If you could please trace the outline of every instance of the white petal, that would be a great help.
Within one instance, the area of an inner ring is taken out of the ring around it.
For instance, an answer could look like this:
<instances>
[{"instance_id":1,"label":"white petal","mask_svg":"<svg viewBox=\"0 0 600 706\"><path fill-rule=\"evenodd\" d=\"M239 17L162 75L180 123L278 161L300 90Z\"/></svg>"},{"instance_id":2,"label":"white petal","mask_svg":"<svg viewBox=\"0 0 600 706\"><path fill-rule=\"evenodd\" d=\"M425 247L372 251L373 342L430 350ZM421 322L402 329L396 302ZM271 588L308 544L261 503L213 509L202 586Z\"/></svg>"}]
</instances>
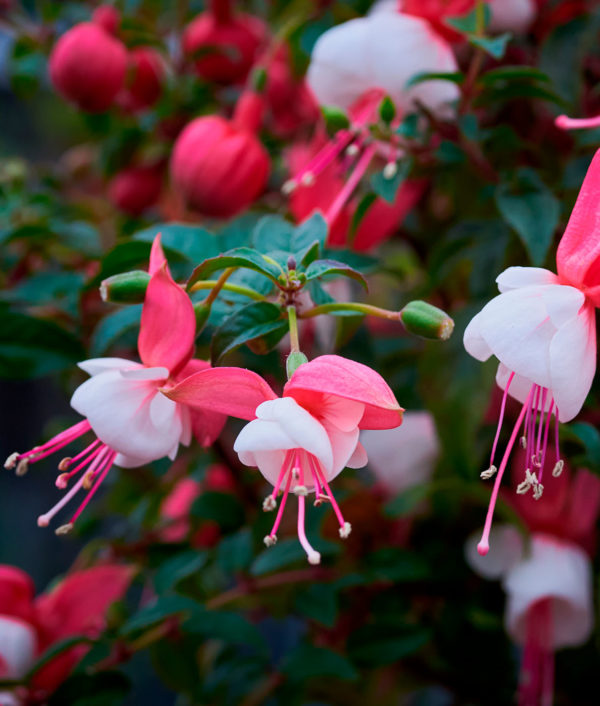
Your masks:
<instances>
[{"instance_id":1,"label":"white petal","mask_svg":"<svg viewBox=\"0 0 600 706\"><path fill-rule=\"evenodd\" d=\"M594 309L584 309L580 314L561 327L553 339L549 352L551 381L551 387L559 412L560 421L567 422L578 414L590 390L596 367L596 347L595 314Z\"/></svg>"},{"instance_id":2,"label":"white petal","mask_svg":"<svg viewBox=\"0 0 600 706\"><path fill-rule=\"evenodd\" d=\"M2 673L3 677L19 679L25 674L35 661L36 651L36 635L34 629L28 624L16 618L5 616L0 616L0 664L5 665L6 673Z\"/></svg>"},{"instance_id":3,"label":"white petal","mask_svg":"<svg viewBox=\"0 0 600 706\"><path fill-rule=\"evenodd\" d=\"M405 412L401 426L390 430L369 430L361 432L361 441L367 451L369 469L373 472L379 482L391 493L398 493L410 487L425 483L431 478L439 453L439 442L432 415L424 411Z\"/></svg>"},{"instance_id":4,"label":"white petal","mask_svg":"<svg viewBox=\"0 0 600 706\"><path fill-rule=\"evenodd\" d=\"M128 379L137 380L153 380L151 381L166 380L169 376L169 369L162 367L148 367L140 366L140 368L124 370L121 370L121 374Z\"/></svg>"},{"instance_id":5,"label":"white petal","mask_svg":"<svg viewBox=\"0 0 600 706\"><path fill-rule=\"evenodd\" d=\"M556 284L559 281L557 275L543 268L531 267L518 267L517 266L507 268L495 279L500 292L505 292L510 290L527 286Z\"/></svg>"},{"instance_id":6,"label":"white petal","mask_svg":"<svg viewBox=\"0 0 600 706\"><path fill-rule=\"evenodd\" d=\"M523 540L521 535L512 525L497 525L490 531L490 548L487 555L481 556L477 551L477 545L481 538L481 532L475 533L468 538L465 544L465 558L469 566L478 574L487 579L498 579L509 571L521 560L523 553Z\"/></svg>"},{"instance_id":7,"label":"white petal","mask_svg":"<svg viewBox=\"0 0 600 706\"><path fill-rule=\"evenodd\" d=\"M333 463L330 471L326 471L326 479L329 481L333 480L348 464L356 449L359 438L359 429L356 428L348 432L341 431L333 426L329 426L327 432L333 453Z\"/></svg>"},{"instance_id":8,"label":"white petal","mask_svg":"<svg viewBox=\"0 0 600 706\"><path fill-rule=\"evenodd\" d=\"M509 394L512 398L517 400L523 404L526 400L533 384L531 380L522 376L515 374L511 382L509 390ZM507 367L500 363L497 370L496 381L499 387L503 390L505 389L511 372ZM546 403L549 404L549 399Z\"/></svg>"},{"instance_id":9,"label":"white petal","mask_svg":"<svg viewBox=\"0 0 600 706\"><path fill-rule=\"evenodd\" d=\"M361 468L365 467L368 463L368 458L366 450L360 440L356 445L355 449L351 456L346 463L346 466L350 468Z\"/></svg>"},{"instance_id":10,"label":"white petal","mask_svg":"<svg viewBox=\"0 0 600 706\"><path fill-rule=\"evenodd\" d=\"M143 368L142 364L125 359L113 357L107 358L99 358L91 359L78 363L78 367L85 371L91 376L114 369L133 369Z\"/></svg>"},{"instance_id":11,"label":"white petal","mask_svg":"<svg viewBox=\"0 0 600 706\"><path fill-rule=\"evenodd\" d=\"M276 450L274 451L258 451L254 453L254 458L255 464L265 479L274 486L278 480L286 455L286 451L282 450ZM305 485L308 485L305 479Z\"/></svg>"},{"instance_id":12,"label":"white petal","mask_svg":"<svg viewBox=\"0 0 600 706\"><path fill-rule=\"evenodd\" d=\"M123 468L135 468L146 464L147 463L146 459L142 458L138 458L124 455L119 453L115 458L114 465Z\"/></svg>"},{"instance_id":13,"label":"white petal","mask_svg":"<svg viewBox=\"0 0 600 706\"><path fill-rule=\"evenodd\" d=\"M534 0L489 0L489 4L491 12L490 31L496 33L508 32L525 33L529 28L536 16L536 6Z\"/></svg>"},{"instance_id":14,"label":"white petal","mask_svg":"<svg viewBox=\"0 0 600 706\"><path fill-rule=\"evenodd\" d=\"M481 312L474 316L466 328L463 337L463 343L466 350L473 357L480 361L486 361L492 355L492 351L486 341L482 338L480 328L482 319Z\"/></svg>"},{"instance_id":15,"label":"white petal","mask_svg":"<svg viewBox=\"0 0 600 706\"><path fill-rule=\"evenodd\" d=\"M552 598L553 615L552 636L554 648L580 645L587 641L593 629L594 621L592 590L592 578L590 561L584 551L575 545L536 533L532 538L530 555L511 570L504 581L504 587L508 594L508 599L505 619L507 630L514 640L522 644L525 640L527 612L535 602L545 598Z\"/></svg>"},{"instance_id":16,"label":"white petal","mask_svg":"<svg viewBox=\"0 0 600 706\"><path fill-rule=\"evenodd\" d=\"M531 286L512 290L499 295L490 301L480 313L480 332L496 357L508 368L542 386L550 387L550 376L548 350L556 329L549 317L540 287Z\"/></svg>"},{"instance_id":17,"label":"white petal","mask_svg":"<svg viewBox=\"0 0 600 706\"><path fill-rule=\"evenodd\" d=\"M77 388L71 400L72 407L88 419L98 438L120 454L149 462L167 455L181 436L182 426L176 403L163 396L158 390L156 381L138 380L125 377L117 370L111 370L94 376Z\"/></svg>"},{"instance_id":18,"label":"white petal","mask_svg":"<svg viewBox=\"0 0 600 706\"><path fill-rule=\"evenodd\" d=\"M541 294L548 313L554 326L558 328L576 316L585 302L585 295L578 289L570 286L560 285L552 285L540 288Z\"/></svg>"}]
</instances>

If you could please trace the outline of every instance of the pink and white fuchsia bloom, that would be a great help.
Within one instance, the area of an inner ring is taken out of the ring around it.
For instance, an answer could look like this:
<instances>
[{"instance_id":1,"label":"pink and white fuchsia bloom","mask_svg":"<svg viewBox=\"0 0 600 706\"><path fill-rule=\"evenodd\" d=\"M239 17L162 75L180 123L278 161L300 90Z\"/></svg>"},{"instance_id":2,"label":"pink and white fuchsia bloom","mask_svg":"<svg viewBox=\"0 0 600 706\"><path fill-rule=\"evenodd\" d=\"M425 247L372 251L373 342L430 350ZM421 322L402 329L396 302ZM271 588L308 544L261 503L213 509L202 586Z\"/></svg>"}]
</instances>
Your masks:
<instances>
[{"instance_id":1,"label":"pink and white fuchsia bloom","mask_svg":"<svg viewBox=\"0 0 600 706\"><path fill-rule=\"evenodd\" d=\"M70 403L85 419L57 435L44 444L24 453L14 453L6 461L5 468L15 468L19 475L25 473L29 465L57 452L91 431L97 438L74 456L63 458L59 464L60 475L56 479L57 488L65 489L71 480L78 477L73 486L51 510L38 518L38 526L47 526L55 515L83 488L89 492L68 523L57 529L58 534L67 532L96 492L114 464L126 468L139 466L166 456L174 460L180 444L189 445L193 433L202 444L209 445L219 434L226 420L225 416L191 409L174 402L163 394L162 390L189 375L198 371L212 374L208 362L192 359L195 334L195 317L192 304L187 294L173 281L157 235L152 248L149 269L151 275L144 301L138 344L141 363L119 358L103 358L87 360L78 365L92 377L76 389Z\"/></svg>"},{"instance_id":2,"label":"pink and white fuchsia bloom","mask_svg":"<svg viewBox=\"0 0 600 706\"><path fill-rule=\"evenodd\" d=\"M470 537L465 546L466 561L478 573L486 579L501 579L507 595L505 622L507 632L516 643L523 646L518 702L521 706L548 705L552 703L555 649L583 645L591 635L594 624L592 567L588 553L593 547L596 521L600 504L600 479L586 471L579 471L573 479L567 469L548 490L548 503L540 505L527 496L513 496L509 499L532 533L528 547L524 545L522 536L512 525L500 525L493 530L494 542L488 555L483 557L477 552L477 536Z\"/></svg>"},{"instance_id":3,"label":"pink and white fuchsia bloom","mask_svg":"<svg viewBox=\"0 0 600 706\"><path fill-rule=\"evenodd\" d=\"M263 502L264 511L275 510L280 490L283 494L272 530L265 538L265 544L270 547L276 543L277 533L290 492L298 497L298 536L311 564L320 563L320 554L310 545L305 532L305 504L308 493L315 493L315 504L330 501L338 520L340 537L346 538L351 530L350 523L346 522L330 488L330 482L346 467L361 467L367 464L367 456L359 440L359 429L390 429L401 425L403 411L384 379L369 367L335 355L324 355L300 366L285 386L282 398L278 396L264 383L262 402L257 405L243 394L236 394L231 388L227 396L214 395L210 402L197 390L194 375L167 392L171 398L189 405L208 406L215 411L250 420L237 437L234 448L243 464L256 467L275 489Z\"/></svg>"},{"instance_id":4,"label":"pink and white fuchsia bloom","mask_svg":"<svg viewBox=\"0 0 600 706\"><path fill-rule=\"evenodd\" d=\"M496 278L501 294L488 303L471 321L463 335L466 351L483 362L493 355L499 360L496 382L504 391L497 431L491 453L489 469L480 474L489 479L497 472L479 551L487 554L493 513L503 475L512 449L522 426L521 443L526 451L523 482L517 488L517 493L525 493L531 488L536 499L541 498L543 474L549 456L548 447L551 417L554 417L555 456L552 460L552 475L559 476L563 466L558 443L558 422L567 422L578 414L589 392L596 369L596 342L595 307L600 306L600 152L597 152L588 171L570 219L557 251L557 274L541 268L511 267ZM494 464L508 394L523 404L498 468Z\"/></svg>"}]
</instances>

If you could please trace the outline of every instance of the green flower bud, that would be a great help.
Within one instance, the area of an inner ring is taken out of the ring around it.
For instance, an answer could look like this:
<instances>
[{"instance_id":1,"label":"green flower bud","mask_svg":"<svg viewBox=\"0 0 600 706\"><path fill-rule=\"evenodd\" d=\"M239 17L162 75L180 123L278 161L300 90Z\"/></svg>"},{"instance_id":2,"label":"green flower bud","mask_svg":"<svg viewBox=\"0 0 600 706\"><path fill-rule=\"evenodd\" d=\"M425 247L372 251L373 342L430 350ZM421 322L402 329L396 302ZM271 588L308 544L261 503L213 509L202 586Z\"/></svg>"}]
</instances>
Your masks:
<instances>
[{"instance_id":1,"label":"green flower bud","mask_svg":"<svg viewBox=\"0 0 600 706\"><path fill-rule=\"evenodd\" d=\"M382 100L379 106L379 114L381 121L388 125L391 124L394 119L396 115L396 109L395 105L389 96L386 95Z\"/></svg>"},{"instance_id":2,"label":"green flower bud","mask_svg":"<svg viewBox=\"0 0 600 706\"><path fill-rule=\"evenodd\" d=\"M103 300L107 302L118 303L125 303L130 304L143 302L150 277L149 273L143 271L135 270L112 276L102 281L100 288L100 293Z\"/></svg>"},{"instance_id":3,"label":"green flower bud","mask_svg":"<svg viewBox=\"0 0 600 706\"><path fill-rule=\"evenodd\" d=\"M296 370L303 364L308 362L306 355L299 351L292 351L289 355L286 361L286 366L287 376L289 380Z\"/></svg>"},{"instance_id":4,"label":"green flower bud","mask_svg":"<svg viewBox=\"0 0 600 706\"><path fill-rule=\"evenodd\" d=\"M325 121L327 131L331 134L336 134L339 130L346 129L350 126L350 122L346 114L340 109L334 106L322 106L321 111Z\"/></svg>"},{"instance_id":5,"label":"green flower bud","mask_svg":"<svg viewBox=\"0 0 600 706\"><path fill-rule=\"evenodd\" d=\"M454 321L447 313L442 310L423 301L417 300L408 303L400 312L400 318L406 330L411 333L428 339L447 340L453 332L454 326Z\"/></svg>"}]
</instances>

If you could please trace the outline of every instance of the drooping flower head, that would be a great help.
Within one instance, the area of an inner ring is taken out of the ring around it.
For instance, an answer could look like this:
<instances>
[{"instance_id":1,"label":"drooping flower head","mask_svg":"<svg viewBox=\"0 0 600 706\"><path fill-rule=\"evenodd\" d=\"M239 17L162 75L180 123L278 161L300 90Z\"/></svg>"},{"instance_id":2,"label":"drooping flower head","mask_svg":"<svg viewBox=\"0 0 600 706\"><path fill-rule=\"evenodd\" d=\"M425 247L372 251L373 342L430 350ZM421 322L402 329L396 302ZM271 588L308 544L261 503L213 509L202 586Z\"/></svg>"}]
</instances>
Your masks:
<instances>
[{"instance_id":1,"label":"drooping flower head","mask_svg":"<svg viewBox=\"0 0 600 706\"><path fill-rule=\"evenodd\" d=\"M518 531L512 525L500 525L493 530L493 543L489 554L483 558L477 551L477 537L469 538L466 547L466 560L476 572L488 579L501 579L507 595L505 618L506 630L515 642L523 646L518 702L521 706L552 703L554 676L554 653L556 649L584 644L592 632L594 621L592 568L588 552L595 542L595 526L600 506L600 479L583 469L572 478L566 468L559 478L548 486L547 502L537 503L529 496L513 495L508 499L532 533L527 547Z\"/></svg>"},{"instance_id":2,"label":"drooping flower head","mask_svg":"<svg viewBox=\"0 0 600 706\"><path fill-rule=\"evenodd\" d=\"M149 271L151 275L143 306L138 344L141 363L119 358L101 358L84 361L78 365L92 377L78 387L72 396L71 406L85 418L44 444L24 453L13 453L6 461L5 468L16 468L18 474L25 473L29 465L58 452L87 433L92 433L97 437L75 456L63 458L59 464L60 475L56 479L57 488L66 489L72 480L74 485L51 510L38 518L38 525L45 526L83 488L89 492L69 522L57 531L68 531L96 492L114 464L123 467L136 467L164 457L175 458L180 444L189 445L193 433L203 445L209 445L220 432L225 422L225 416L193 411L167 398L160 390L191 374L210 368L208 362L192 359L195 334L195 317L192 304L187 294L173 281L157 235L152 248Z\"/></svg>"},{"instance_id":3,"label":"drooping flower head","mask_svg":"<svg viewBox=\"0 0 600 706\"><path fill-rule=\"evenodd\" d=\"M541 268L510 267L496 279L501 293L486 305L471 321L464 334L464 346L470 354L482 362L493 355L499 360L496 382L504 391L497 431L492 450L489 469L482 473L482 478L491 478L498 470L479 551L484 555L488 550L493 510L510 453L518 437L525 451L524 479L517 489L518 494L531 491L538 500L542 494L545 467L549 464L554 476L560 475L563 467L558 441L558 422L567 422L578 414L589 392L596 368L596 344L595 307L600 306L600 153L596 153L585 179L570 219L557 251L557 274ZM523 404L498 468L494 462L508 395ZM554 454L549 450L554 436ZM550 433L552 417L555 429Z\"/></svg>"},{"instance_id":4,"label":"drooping flower head","mask_svg":"<svg viewBox=\"0 0 600 706\"><path fill-rule=\"evenodd\" d=\"M383 158L387 174L393 178L401 152L396 135L388 143L378 143L373 140L369 127L378 121L378 111L382 98L387 95L393 101L398 118L415 109L419 102L438 115L448 110L448 104L458 98L458 88L450 82L438 80L424 81L408 88L408 82L415 74L433 72L455 72L457 67L451 48L423 19L397 13L376 13L367 17L354 19L339 25L324 33L315 44L307 74L307 81L320 105L341 109L348 114L350 126L337 132L308 163L294 173L284 186L285 193L311 186L322 172L333 163L341 176L341 186L328 206L324 215L329 225L333 224L377 155Z\"/></svg>"},{"instance_id":5,"label":"drooping flower head","mask_svg":"<svg viewBox=\"0 0 600 706\"><path fill-rule=\"evenodd\" d=\"M283 493L272 530L265 538L265 544L270 547L277 542L277 533L289 494L294 493L298 499L298 536L311 564L320 563L320 554L310 544L305 531L305 502L309 493L315 493L315 503L331 502L338 521L340 537L346 538L351 530L350 524L346 522L330 488L330 482L346 467L363 467L367 461L366 453L359 441L359 429L390 429L401 425L403 411L385 381L369 367L335 355L324 355L300 366L285 385L282 397L278 397L265 383L260 392L263 396L260 404L249 405L252 400L230 388L229 398L216 395L210 400L199 390L193 375L166 393L174 400L194 406L207 406L216 411L252 421L242 429L233 447L244 464L256 467L274 488L263 504L264 511L276 510L279 492Z\"/></svg>"}]
</instances>

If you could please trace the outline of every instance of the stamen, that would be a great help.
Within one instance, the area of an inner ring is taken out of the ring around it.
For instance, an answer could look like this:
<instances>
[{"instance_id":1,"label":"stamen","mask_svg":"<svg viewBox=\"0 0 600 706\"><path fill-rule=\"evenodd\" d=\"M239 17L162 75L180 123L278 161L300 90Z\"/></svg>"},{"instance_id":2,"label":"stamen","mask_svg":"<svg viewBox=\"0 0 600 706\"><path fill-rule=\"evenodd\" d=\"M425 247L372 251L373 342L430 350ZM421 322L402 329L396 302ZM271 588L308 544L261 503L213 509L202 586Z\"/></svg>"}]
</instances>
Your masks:
<instances>
[{"instance_id":1,"label":"stamen","mask_svg":"<svg viewBox=\"0 0 600 706\"><path fill-rule=\"evenodd\" d=\"M487 480L491 478L495 475L497 471L497 467L493 465L491 465L488 469L481 472L480 474L480 478L484 480Z\"/></svg>"},{"instance_id":2,"label":"stamen","mask_svg":"<svg viewBox=\"0 0 600 706\"><path fill-rule=\"evenodd\" d=\"M493 476L497 469L494 465L495 454L501 430L503 422L507 400L509 389L514 377L515 373L511 372L504 390L500 411L499 419L491 453L490 460L490 466L489 470L494 469L494 472L488 476L480 476L484 478L489 478Z\"/></svg>"},{"instance_id":3,"label":"stamen","mask_svg":"<svg viewBox=\"0 0 600 706\"><path fill-rule=\"evenodd\" d=\"M339 534L342 539L346 539L350 535L352 528L350 523L349 522L345 522L343 527L339 527Z\"/></svg>"},{"instance_id":4,"label":"stamen","mask_svg":"<svg viewBox=\"0 0 600 706\"><path fill-rule=\"evenodd\" d=\"M325 475L320 469L319 462L310 453L308 456L310 465L313 473L319 480L323 488L324 488L331 503L341 528L344 528L346 524L340 509L326 480Z\"/></svg>"},{"instance_id":5,"label":"stamen","mask_svg":"<svg viewBox=\"0 0 600 706\"><path fill-rule=\"evenodd\" d=\"M298 185L295 179L290 179L285 181L281 188L281 191L284 196L290 195L296 189Z\"/></svg>"},{"instance_id":6,"label":"stamen","mask_svg":"<svg viewBox=\"0 0 600 706\"><path fill-rule=\"evenodd\" d=\"M554 417L554 425L555 439L556 463L560 462L559 434L559 411L557 406L555 404Z\"/></svg>"},{"instance_id":7,"label":"stamen","mask_svg":"<svg viewBox=\"0 0 600 706\"><path fill-rule=\"evenodd\" d=\"M308 164L297 173L291 181L294 182L294 188L300 183L302 183L302 178L308 171L315 177L321 173L345 148L354 137L354 133L350 130L341 130L318 152Z\"/></svg>"},{"instance_id":8,"label":"stamen","mask_svg":"<svg viewBox=\"0 0 600 706\"><path fill-rule=\"evenodd\" d=\"M542 480L545 463L549 432L551 414L554 406L554 400L552 397L546 416L545 427L543 443L541 452L542 454L541 458L539 480Z\"/></svg>"},{"instance_id":9,"label":"stamen","mask_svg":"<svg viewBox=\"0 0 600 706\"><path fill-rule=\"evenodd\" d=\"M565 115L560 115L555 120L556 127L567 130L574 129L583 129L600 127L600 115L592 118L581 118L577 119L571 118Z\"/></svg>"},{"instance_id":10,"label":"stamen","mask_svg":"<svg viewBox=\"0 0 600 706\"><path fill-rule=\"evenodd\" d=\"M277 543L277 537L274 533L270 535L266 535L263 540L265 545L269 548L273 546Z\"/></svg>"},{"instance_id":11,"label":"stamen","mask_svg":"<svg viewBox=\"0 0 600 706\"><path fill-rule=\"evenodd\" d=\"M273 511L276 508L277 504L276 500L271 494L264 499L262 507L265 512Z\"/></svg>"},{"instance_id":12,"label":"stamen","mask_svg":"<svg viewBox=\"0 0 600 706\"><path fill-rule=\"evenodd\" d=\"M73 529L73 525L72 523L68 523L59 527L55 530L55 534L58 536L69 534L72 530Z\"/></svg>"},{"instance_id":13,"label":"stamen","mask_svg":"<svg viewBox=\"0 0 600 706\"><path fill-rule=\"evenodd\" d=\"M371 145L364 150L352 173L344 186L340 191L329 208L325 217L328 224L332 223L339 214L366 171L376 151L376 145Z\"/></svg>"},{"instance_id":14,"label":"stamen","mask_svg":"<svg viewBox=\"0 0 600 706\"><path fill-rule=\"evenodd\" d=\"M58 467L59 471L66 471L69 467L71 465L79 460L85 456L89 452L94 449L97 445L101 443L99 439L96 439L82 451L72 458L68 457L61 460Z\"/></svg>"},{"instance_id":15,"label":"stamen","mask_svg":"<svg viewBox=\"0 0 600 706\"><path fill-rule=\"evenodd\" d=\"M303 186L311 186L314 184L315 180L315 176L312 171L309 171L305 172L301 179L301 182Z\"/></svg>"},{"instance_id":16,"label":"stamen","mask_svg":"<svg viewBox=\"0 0 600 706\"><path fill-rule=\"evenodd\" d=\"M287 474L286 482L283 495L278 511L273 527L269 536L276 541L276 534L282 518L285 506L291 485L292 475L290 471Z\"/></svg>"},{"instance_id":17,"label":"stamen","mask_svg":"<svg viewBox=\"0 0 600 706\"><path fill-rule=\"evenodd\" d=\"M306 486L304 485L299 485L297 484L294 488L293 490L294 494L298 497L306 497L308 494L308 490Z\"/></svg>"},{"instance_id":18,"label":"stamen","mask_svg":"<svg viewBox=\"0 0 600 706\"><path fill-rule=\"evenodd\" d=\"M4 464L4 468L7 470L11 470L15 468L20 457L20 455L18 452L14 452L9 455Z\"/></svg>"},{"instance_id":19,"label":"stamen","mask_svg":"<svg viewBox=\"0 0 600 706\"><path fill-rule=\"evenodd\" d=\"M307 539L305 532L305 505L306 499L304 494L300 494L298 497L298 510L297 527L299 540L307 555L309 563L313 565L317 565L320 563L321 557L320 553L315 550ZM303 469L302 465L300 463L298 470L300 483L302 487L304 482ZM298 463L299 459L299 455L297 452L295 459L295 463Z\"/></svg>"},{"instance_id":20,"label":"stamen","mask_svg":"<svg viewBox=\"0 0 600 706\"><path fill-rule=\"evenodd\" d=\"M396 176L398 169L397 163L395 162L388 162L385 166L383 170L383 175L384 179L389 180L393 179Z\"/></svg>"},{"instance_id":21,"label":"stamen","mask_svg":"<svg viewBox=\"0 0 600 706\"><path fill-rule=\"evenodd\" d=\"M561 474L564 468L564 462L563 460L559 460L555 465L552 472L553 477L559 477Z\"/></svg>"},{"instance_id":22,"label":"stamen","mask_svg":"<svg viewBox=\"0 0 600 706\"><path fill-rule=\"evenodd\" d=\"M21 458L17 464L15 474L19 477L24 476L27 472L29 468L29 458Z\"/></svg>"},{"instance_id":23,"label":"stamen","mask_svg":"<svg viewBox=\"0 0 600 706\"><path fill-rule=\"evenodd\" d=\"M70 479L76 475L87 465L95 459L104 451L109 447L103 444L95 449L74 468L74 469L67 473L60 474L55 481L55 485L60 488L66 488ZM92 466L90 467L93 471Z\"/></svg>"},{"instance_id":24,"label":"stamen","mask_svg":"<svg viewBox=\"0 0 600 706\"><path fill-rule=\"evenodd\" d=\"M106 477L112 466L117 454L116 452L109 450L108 455L103 458L97 471L94 475L91 468L83 477L83 484L85 488L86 479L92 472L92 478L97 475L97 481L88 493L86 497L72 517L69 524L73 525L77 519L91 500Z\"/></svg>"},{"instance_id":25,"label":"stamen","mask_svg":"<svg viewBox=\"0 0 600 706\"><path fill-rule=\"evenodd\" d=\"M503 475L511 452L517 437L518 432L529 407L533 391L532 387L518 417L505 450L493 488L487 513L482 537L476 549L480 555L485 556L489 550L489 536L491 528L494 510L498 495Z\"/></svg>"},{"instance_id":26,"label":"stamen","mask_svg":"<svg viewBox=\"0 0 600 706\"><path fill-rule=\"evenodd\" d=\"M81 488L83 484L83 475L72 488L46 513L38 517L37 522L38 527L47 527L54 516L72 499Z\"/></svg>"}]
</instances>

